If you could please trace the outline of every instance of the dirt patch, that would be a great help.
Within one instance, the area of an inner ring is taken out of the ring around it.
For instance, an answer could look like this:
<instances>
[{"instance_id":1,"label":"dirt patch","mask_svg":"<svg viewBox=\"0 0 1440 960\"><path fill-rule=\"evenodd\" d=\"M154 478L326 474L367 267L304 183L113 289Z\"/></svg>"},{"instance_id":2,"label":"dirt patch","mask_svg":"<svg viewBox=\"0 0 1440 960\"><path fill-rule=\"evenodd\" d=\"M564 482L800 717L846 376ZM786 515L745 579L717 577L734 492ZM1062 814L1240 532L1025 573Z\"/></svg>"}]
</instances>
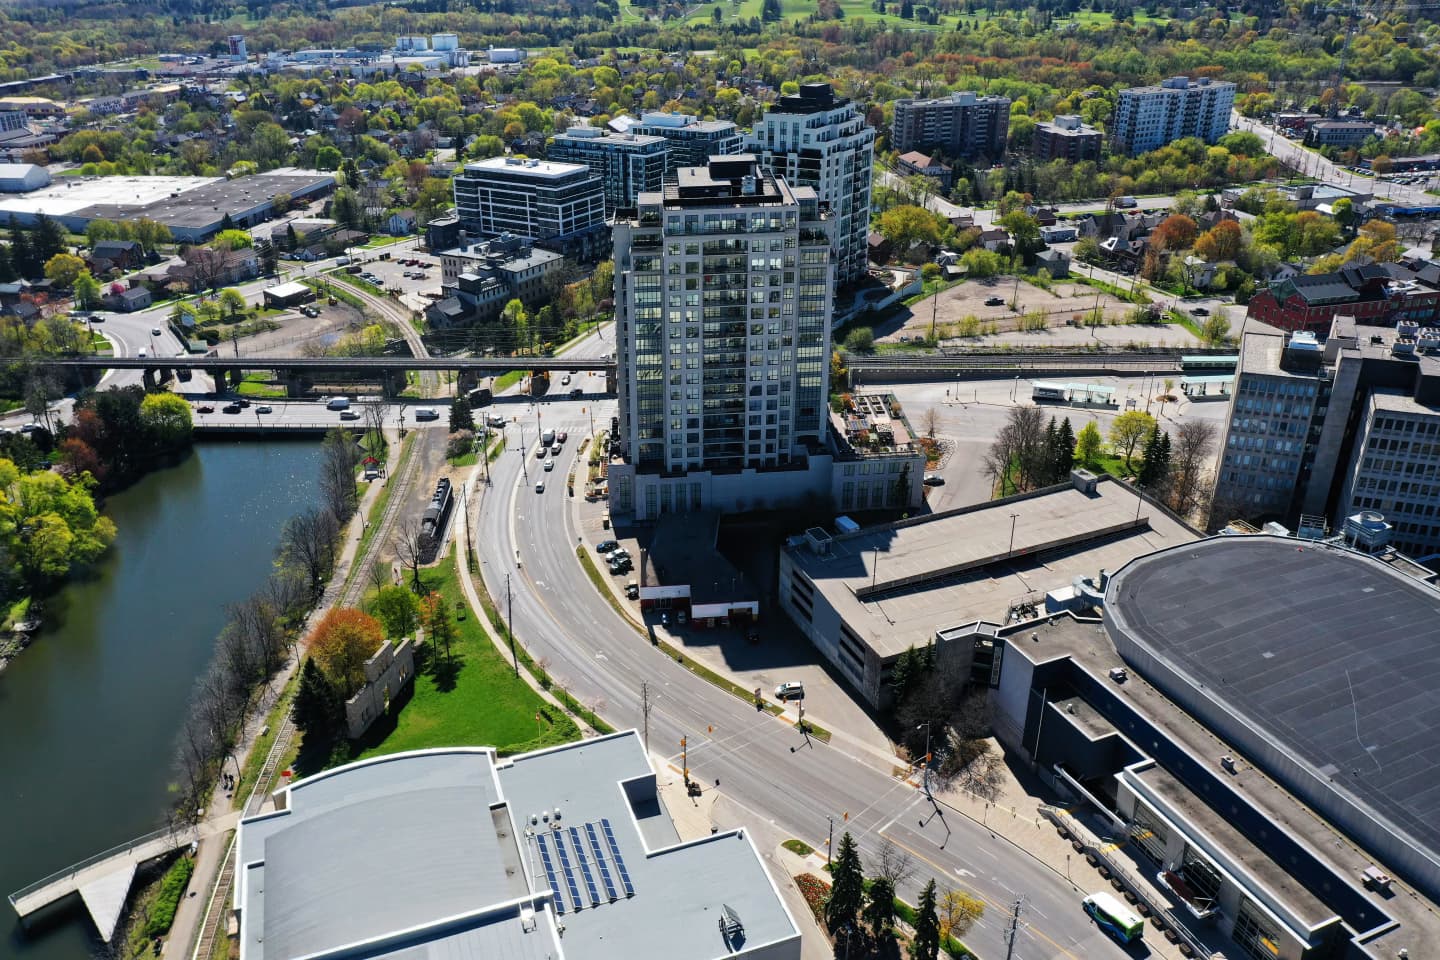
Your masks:
<instances>
[{"instance_id":1,"label":"dirt patch","mask_svg":"<svg viewBox=\"0 0 1440 960\"><path fill-rule=\"evenodd\" d=\"M240 352L242 356L291 355L302 356L308 349L315 350L330 346L343 336L361 329L365 322L360 310L343 303L331 306L319 299L315 304L319 311L319 317L312 318L293 312L274 318L279 328L240 340Z\"/></svg>"}]
</instances>

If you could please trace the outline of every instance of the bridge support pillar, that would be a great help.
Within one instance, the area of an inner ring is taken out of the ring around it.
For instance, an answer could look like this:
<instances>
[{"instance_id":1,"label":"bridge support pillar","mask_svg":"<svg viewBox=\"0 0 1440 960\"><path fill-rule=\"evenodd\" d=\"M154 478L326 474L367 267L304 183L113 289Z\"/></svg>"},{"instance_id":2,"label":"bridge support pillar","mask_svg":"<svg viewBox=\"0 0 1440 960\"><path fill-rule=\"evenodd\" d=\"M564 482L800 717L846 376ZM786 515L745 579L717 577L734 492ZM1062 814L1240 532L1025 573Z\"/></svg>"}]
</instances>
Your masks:
<instances>
[{"instance_id":1,"label":"bridge support pillar","mask_svg":"<svg viewBox=\"0 0 1440 960\"><path fill-rule=\"evenodd\" d=\"M608 369L605 375L605 390L608 395L612 395L616 394L618 390L616 369Z\"/></svg>"},{"instance_id":2,"label":"bridge support pillar","mask_svg":"<svg viewBox=\"0 0 1440 960\"><path fill-rule=\"evenodd\" d=\"M223 370L214 370L211 374L213 382L213 393L216 398L222 397L226 391L226 372Z\"/></svg>"},{"instance_id":3,"label":"bridge support pillar","mask_svg":"<svg viewBox=\"0 0 1440 960\"><path fill-rule=\"evenodd\" d=\"M238 368L233 368L229 370L229 378L232 387L237 388L244 382L244 371Z\"/></svg>"},{"instance_id":4,"label":"bridge support pillar","mask_svg":"<svg viewBox=\"0 0 1440 960\"><path fill-rule=\"evenodd\" d=\"M142 377L145 390L148 392L156 390L159 382L156 376L157 371L153 368L145 368L142 373Z\"/></svg>"},{"instance_id":5,"label":"bridge support pillar","mask_svg":"<svg viewBox=\"0 0 1440 960\"><path fill-rule=\"evenodd\" d=\"M474 371L468 370L460 370L457 374L457 396L465 396L475 389L478 385L478 376Z\"/></svg>"},{"instance_id":6,"label":"bridge support pillar","mask_svg":"<svg viewBox=\"0 0 1440 960\"><path fill-rule=\"evenodd\" d=\"M407 384L406 371L402 370L385 371L381 377L381 386L383 394L387 397L397 397L406 389Z\"/></svg>"},{"instance_id":7,"label":"bridge support pillar","mask_svg":"<svg viewBox=\"0 0 1440 960\"><path fill-rule=\"evenodd\" d=\"M277 376L284 383L287 399L297 399L303 397L311 390L312 382L297 370L290 369L277 371Z\"/></svg>"}]
</instances>

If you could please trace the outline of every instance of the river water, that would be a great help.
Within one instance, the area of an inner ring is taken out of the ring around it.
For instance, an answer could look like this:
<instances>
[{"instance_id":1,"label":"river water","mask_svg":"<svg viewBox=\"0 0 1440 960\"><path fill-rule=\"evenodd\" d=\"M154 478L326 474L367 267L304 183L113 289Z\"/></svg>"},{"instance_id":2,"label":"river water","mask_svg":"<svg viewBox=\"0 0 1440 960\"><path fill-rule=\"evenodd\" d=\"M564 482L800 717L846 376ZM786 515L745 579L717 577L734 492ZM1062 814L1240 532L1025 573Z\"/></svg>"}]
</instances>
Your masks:
<instances>
[{"instance_id":1,"label":"river water","mask_svg":"<svg viewBox=\"0 0 1440 960\"><path fill-rule=\"evenodd\" d=\"M117 542L91 577L69 584L47 603L44 632L0 675L0 927L0 960L84 960L100 943L78 897L70 897L71 910L42 912L42 922L24 930L3 896L68 865L157 828L169 803L174 743L192 685L208 663L226 604L246 598L270 572L280 529L288 517L318 502L319 443L303 440L199 442L183 463L151 474L107 503L106 512L118 526Z\"/></svg>"}]
</instances>

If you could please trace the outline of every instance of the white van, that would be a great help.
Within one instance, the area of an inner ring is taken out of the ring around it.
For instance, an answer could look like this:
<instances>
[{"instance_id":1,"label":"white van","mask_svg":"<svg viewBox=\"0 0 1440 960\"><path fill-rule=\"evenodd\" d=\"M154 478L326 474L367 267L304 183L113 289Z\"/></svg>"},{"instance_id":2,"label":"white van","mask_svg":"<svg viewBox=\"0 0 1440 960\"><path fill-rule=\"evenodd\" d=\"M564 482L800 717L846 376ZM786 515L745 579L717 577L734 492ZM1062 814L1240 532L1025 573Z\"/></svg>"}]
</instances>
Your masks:
<instances>
[{"instance_id":1,"label":"white van","mask_svg":"<svg viewBox=\"0 0 1440 960\"><path fill-rule=\"evenodd\" d=\"M416 421L431 421L439 419L439 414L435 408L418 408L415 412L415 417Z\"/></svg>"},{"instance_id":2,"label":"white van","mask_svg":"<svg viewBox=\"0 0 1440 960\"><path fill-rule=\"evenodd\" d=\"M331 410L347 410L350 406L350 400L345 397L333 397L327 403L327 408Z\"/></svg>"}]
</instances>

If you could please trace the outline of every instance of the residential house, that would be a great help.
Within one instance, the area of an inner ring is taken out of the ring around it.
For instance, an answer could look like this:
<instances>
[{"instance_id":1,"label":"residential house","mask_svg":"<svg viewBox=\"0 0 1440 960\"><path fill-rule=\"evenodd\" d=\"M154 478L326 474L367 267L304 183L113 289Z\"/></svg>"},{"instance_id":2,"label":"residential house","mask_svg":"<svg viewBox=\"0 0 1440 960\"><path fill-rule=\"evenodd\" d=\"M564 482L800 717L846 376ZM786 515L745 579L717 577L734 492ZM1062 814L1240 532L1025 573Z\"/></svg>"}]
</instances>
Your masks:
<instances>
[{"instance_id":1,"label":"residential house","mask_svg":"<svg viewBox=\"0 0 1440 960\"><path fill-rule=\"evenodd\" d=\"M1068 277L1071 258L1063 251L1052 249L1047 249L1036 253L1035 258L1036 269L1045 269L1053 279Z\"/></svg>"},{"instance_id":2,"label":"residential house","mask_svg":"<svg viewBox=\"0 0 1440 960\"><path fill-rule=\"evenodd\" d=\"M1011 237L1006 230L997 227L981 231L978 241L986 250L993 252L1009 247L1011 243Z\"/></svg>"},{"instance_id":3,"label":"residential house","mask_svg":"<svg viewBox=\"0 0 1440 960\"><path fill-rule=\"evenodd\" d=\"M868 257L871 263L885 264L890 261L893 251L890 241L881 233L873 231L867 235Z\"/></svg>"},{"instance_id":4,"label":"residential house","mask_svg":"<svg viewBox=\"0 0 1440 960\"><path fill-rule=\"evenodd\" d=\"M407 209L395 212L387 219L387 231L392 236L406 236L414 233L417 225L417 216L414 210Z\"/></svg>"},{"instance_id":5,"label":"residential house","mask_svg":"<svg viewBox=\"0 0 1440 960\"><path fill-rule=\"evenodd\" d=\"M112 270L127 272L138 268L143 263L143 249L138 242L131 240L98 241L91 250L89 256L89 263L92 274L98 276L108 273Z\"/></svg>"},{"instance_id":6,"label":"residential house","mask_svg":"<svg viewBox=\"0 0 1440 960\"><path fill-rule=\"evenodd\" d=\"M138 285L134 287L125 289L118 293L112 293L105 296L103 301L107 309L122 312L133 312L145 309L151 306L153 302L151 291L143 285Z\"/></svg>"},{"instance_id":7,"label":"residential house","mask_svg":"<svg viewBox=\"0 0 1440 960\"><path fill-rule=\"evenodd\" d=\"M953 171L949 166L918 150L900 155L897 159L897 172L905 176L917 175L927 177L935 181L942 192L948 192L952 183Z\"/></svg>"}]
</instances>

